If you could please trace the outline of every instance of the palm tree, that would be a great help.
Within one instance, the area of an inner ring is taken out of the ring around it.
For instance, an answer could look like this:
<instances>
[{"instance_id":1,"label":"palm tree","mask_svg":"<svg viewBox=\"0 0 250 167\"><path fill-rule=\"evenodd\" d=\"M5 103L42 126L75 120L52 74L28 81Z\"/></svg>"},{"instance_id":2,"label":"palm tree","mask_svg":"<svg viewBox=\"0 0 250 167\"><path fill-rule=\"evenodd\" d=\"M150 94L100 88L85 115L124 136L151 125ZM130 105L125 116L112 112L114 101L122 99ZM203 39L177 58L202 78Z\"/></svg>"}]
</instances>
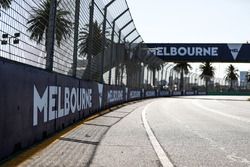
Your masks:
<instances>
[{"instance_id":1,"label":"palm tree","mask_svg":"<svg viewBox=\"0 0 250 167\"><path fill-rule=\"evenodd\" d=\"M28 22L27 23L29 26L27 30L27 31L31 33L30 38L30 39L34 40L38 43L42 43L45 39L45 47L47 52L48 44L48 36L49 18L51 2L51 0L45 0L41 2L40 6L37 7L32 9L32 13ZM60 44L63 39L66 40L70 35L72 31L72 23L68 20L67 16L70 15L70 12L64 10L59 8L57 8L56 15L56 27L55 32L57 45L60 47ZM58 7L61 2L61 0L57 0L57 5Z\"/></svg>"},{"instance_id":2,"label":"palm tree","mask_svg":"<svg viewBox=\"0 0 250 167\"><path fill-rule=\"evenodd\" d=\"M180 73L181 73L180 86L180 90L183 91L184 85L184 74L186 75L188 74L191 69L192 71L192 66L186 62L182 62L180 63L176 63L176 64L173 69L177 72Z\"/></svg>"},{"instance_id":3,"label":"palm tree","mask_svg":"<svg viewBox=\"0 0 250 167\"><path fill-rule=\"evenodd\" d=\"M139 72L141 69L141 64L140 60L137 59L139 58L133 57L132 60L125 60L124 64L125 64L127 76L127 86L133 87L134 88L139 85L138 76Z\"/></svg>"},{"instance_id":4,"label":"palm tree","mask_svg":"<svg viewBox=\"0 0 250 167\"><path fill-rule=\"evenodd\" d=\"M90 54L95 56L102 52L102 41L103 40L102 35L101 24L98 25L98 23L96 20L93 24L93 43L92 48L90 52ZM82 29L79 34L79 49L80 55L85 55L89 53L89 48L88 44L90 39L89 30L89 24L88 24L83 28ZM90 56L89 54L88 56Z\"/></svg>"},{"instance_id":5,"label":"palm tree","mask_svg":"<svg viewBox=\"0 0 250 167\"><path fill-rule=\"evenodd\" d=\"M234 81L238 80L239 74L238 73L238 69L236 69L231 63L226 70L226 76L225 77L226 81L230 81L230 91L232 89L233 85L233 81Z\"/></svg>"},{"instance_id":6,"label":"palm tree","mask_svg":"<svg viewBox=\"0 0 250 167\"><path fill-rule=\"evenodd\" d=\"M88 79L92 61L93 56L96 56L102 52L103 44L103 32L100 24L96 21L93 23L93 35L92 40L89 33L89 24L86 24L84 28L83 27L79 34L79 47L78 45L79 50L79 54L83 56L87 56L88 63L85 72L84 71L85 76L82 76L86 79ZM107 48L110 44L110 40L106 39L106 46ZM89 42L92 42L92 48L89 52ZM104 36L108 36L110 32L106 31L105 33L106 35Z\"/></svg>"},{"instance_id":7,"label":"palm tree","mask_svg":"<svg viewBox=\"0 0 250 167\"><path fill-rule=\"evenodd\" d=\"M153 86L157 85L156 84L156 81L155 83L156 80L155 81L156 78L155 74L156 76L156 71L159 71L161 69L161 65L163 64L159 63L149 63L148 66L151 71L152 71L153 75L152 74L153 82Z\"/></svg>"},{"instance_id":8,"label":"palm tree","mask_svg":"<svg viewBox=\"0 0 250 167\"><path fill-rule=\"evenodd\" d=\"M202 64L199 66L199 68L202 73L200 74L200 78L203 79L205 79L206 93L208 90L208 82L213 78L215 73L215 69L210 62L206 62Z\"/></svg>"},{"instance_id":9,"label":"palm tree","mask_svg":"<svg viewBox=\"0 0 250 167\"><path fill-rule=\"evenodd\" d=\"M250 82L250 72L248 71L246 76L247 82Z\"/></svg>"},{"instance_id":10,"label":"palm tree","mask_svg":"<svg viewBox=\"0 0 250 167\"><path fill-rule=\"evenodd\" d=\"M10 7L12 0L0 0L0 8L2 8L6 10L7 9Z\"/></svg>"}]
</instances>

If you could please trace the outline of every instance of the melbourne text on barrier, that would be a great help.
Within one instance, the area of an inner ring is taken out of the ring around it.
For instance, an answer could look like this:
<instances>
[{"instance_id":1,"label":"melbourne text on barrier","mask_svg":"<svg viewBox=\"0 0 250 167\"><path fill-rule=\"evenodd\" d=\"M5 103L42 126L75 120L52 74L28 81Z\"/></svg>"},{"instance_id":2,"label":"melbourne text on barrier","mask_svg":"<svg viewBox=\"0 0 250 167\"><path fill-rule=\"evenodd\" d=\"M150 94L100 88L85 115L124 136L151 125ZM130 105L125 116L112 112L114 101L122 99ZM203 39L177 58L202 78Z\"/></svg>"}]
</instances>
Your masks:
<instances>
[{"instance_id":1,"label":"melbourne text on barrier","mask_svg":"<svg viewBox=\"0 0 250 167\"><path fill-rule=\"evenodd\" d=\"M33 101L33 126L36 126L38 123L38 112L43 112L43 118L44 122L50 121L55 119L58 118L69 115L71 113L79 112L79 111L91 108L92 106L92 89L78 88L73 88L54 86L47 86L45 90L41 95L34 84Z\"/></svg>"}]
</instances>

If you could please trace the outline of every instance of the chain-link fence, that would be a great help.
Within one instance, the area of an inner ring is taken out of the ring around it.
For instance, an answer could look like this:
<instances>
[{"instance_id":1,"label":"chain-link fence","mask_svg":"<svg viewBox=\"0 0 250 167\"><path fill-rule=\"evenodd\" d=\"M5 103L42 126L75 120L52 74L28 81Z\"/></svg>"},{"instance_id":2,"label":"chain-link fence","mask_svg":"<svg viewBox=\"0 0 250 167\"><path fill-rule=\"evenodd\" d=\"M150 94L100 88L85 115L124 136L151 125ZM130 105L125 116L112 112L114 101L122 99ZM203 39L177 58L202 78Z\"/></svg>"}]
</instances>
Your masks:
<instances>
[{"instance_id":1,"label":"chain-link fence","mask_svg":"<svg viewBox=\"0 0 250 167\"><path fill-rule=\"evenodd\" d=\"M148 66L155 66L148 60L147 52L141 51L141 44L143 40L137 30L134 23L126 0L87 0L85 1L77 0L0 0L0 22L1 26L0 31L1 38L0 53L0 57L23 63L48 70L87 80L92 80L109 84L136 86L141 86L143 82L143 67Z\"/></svg>"},{"instance_id":2,"label":"chain-link fence","mask_svg":"<svg viewBox=\"0 0 250 167\"><path fill-rule=\"evenodd\" d=\"M192 73L182 76L180 72L174 70L174 64L166 63L160 59L154 56L147 50L147 46L143 44L143 40L136 28L126 0L34 0L0 0L0 35L1 39L0 50L0 57L8 59L44 69L87 80L96 81L113 85L123 85L131 87L155 88L153 87L166 88L172 90L199 90L222 91L227 90L231 87L238 89L247 89L248 85L239 88L238 82L229 82L224 79L202 77L198 74Z\"/></svg>"}]
</instances>

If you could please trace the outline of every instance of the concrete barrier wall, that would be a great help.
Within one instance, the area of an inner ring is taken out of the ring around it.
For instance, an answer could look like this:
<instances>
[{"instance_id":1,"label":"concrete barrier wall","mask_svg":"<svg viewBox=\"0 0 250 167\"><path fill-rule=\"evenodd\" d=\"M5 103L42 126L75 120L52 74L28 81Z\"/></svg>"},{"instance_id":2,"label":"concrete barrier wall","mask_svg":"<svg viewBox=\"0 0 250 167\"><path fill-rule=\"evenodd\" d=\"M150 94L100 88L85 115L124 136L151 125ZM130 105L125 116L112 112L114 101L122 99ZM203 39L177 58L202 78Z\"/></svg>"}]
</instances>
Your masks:
<instances>
[{"instance_id":1,"label":"concrete barrier wall","mask_svg":"<svg viewBox=\"0 0 250 167\"><path fill-rule=\"evenodd\" d=\"M129 101L160 96L171 96L170 92L166 90L154 90L134 89L125 87L105 85L95 82L84 81L60 74L48 72L44 70L23 64L3 59L0 59L0 160L10 155L14 152L23 148L26 148L37 142L58 131L103 109L106 108Z\"/></svg>"}]
</instances>

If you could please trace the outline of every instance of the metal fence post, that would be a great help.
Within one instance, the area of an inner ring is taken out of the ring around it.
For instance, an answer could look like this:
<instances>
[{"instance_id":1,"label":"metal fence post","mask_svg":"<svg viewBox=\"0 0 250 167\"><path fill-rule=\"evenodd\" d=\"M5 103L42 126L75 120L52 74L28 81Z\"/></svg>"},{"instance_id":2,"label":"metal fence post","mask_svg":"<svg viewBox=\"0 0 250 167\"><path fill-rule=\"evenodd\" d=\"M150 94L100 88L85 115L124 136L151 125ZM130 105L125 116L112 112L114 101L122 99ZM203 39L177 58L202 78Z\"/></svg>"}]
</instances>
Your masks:
<instances>
[{"instance_id":1,"label":"metal fence post","mask_svg":"<svg viewBox=\"0 0 250 167\"><path fill-rule=\"evenodd\" d=\"M100 80L103 84L104 80L103 78L104 70L104 58L105 54L106 40L106 22L107 14L107 10L110 5L116 1L114 0L110 1L104 8L104 14L103 23L102 36L103 40L102 41L102 50L101 65L101 76Z\"/></svg>"},{"instance_id":2,"label":"metal fence post","mask_svg":"<svg viewBox=\"0 0 250 167\"><path fill-rule=\"evenodd\" d=\"M109 79L109 86L111 83L111 76L112 70L113 56L114 44L114 40L115 26L116 21L124 15L125 13L129 11L129 8L128 8L125 10L113 20L112 30L111 41L111 51L110 64Z\"/></svg>"},{"instance_id":3,"label":"metal fence post","mask_svg":"<svg viewBox=\"0 0 250 167\"><path fill-rule=\"evenodd\" d=\"M126 38L131 35L135 30L136 32L136 28L135 28L127 34L123 39L124 43L126 39Z\"/></svg>"},{"instance_id":4,"label":"metal fence post","mask_svg":"<svg viewBox=\"0 0 250 167\"><path fill-rule=\"evenodd\" d=\"M164 67L164 63L161 67L161 73L160 86L162 89L163 85L163 79Z\"/></svg>"},{"instance_id":5,"label":"metal fence post","mask_svg":"<svg viewBox=\"0 0 250 167\"><path fill-rule=\"evenodd\" d=\"M80 7L80 0L76 0L75 3L75 19L74 34L74 43L73 58L73 67L72 65L73 71L73 77L76 77L77 65L77 59L78 53L77 55L78 49L78 44L79 28L79 23Z\"/></svg>"},{"instance_id":6,"label":"metal fence post","mask_svg":"<svg viewBox=\"0 0 250 167\"><path fill-rule=\"evenodd\" d=\"M143 85L142 79L143 75L142 72L144 68L144 64L142 63L140 63L139 77L137 78L139 78L139 82L138 87L141 88L142 83Z\"/></svg>"},{"instance_id":7,"label":"metal fence post","mask_svg":"<svg viewBox=\"0 0 250 167\"><path fill-rule=\"evenodd\" d=\"M91 75L92 58L92 54L93 40L93 23L94 13L94 9L95 1L93 0L91 0L90 8L89 11L90 9L89 13L90 11L89 18L89 39L87 45L88 50L87 51L88 66L89 68L89 74L86 75L88 76L84 78L87 79L85 78L90 79Z\"/></svg>"},{"instance_id":8,"label":"metal fence post","mask_svg":"<svg viewBox=\"0 0 250 167\"><path fill-rule=\"evenodd\" d=\"M170 84L170 80L168 76L168 69L171 67L173 67L173 64L169 64L171 65L166 68L165 79L167 83L167 79L169 83L168 82L168 86ZM170 75L171 71L170 70L169 77L171 74Z\"/></svg>"},{"instance_id":9,"label":"metal fence post","mask_svg":"<svg viewBox=\"0 0 250 167\"><path fill-rule=\"evenodd\" d=\"M143 84L142 79L143 75L144 76L142 72L144 68L144 65L141 61L140 65L139 76L139 85L138 85L140 89L142 84ZM141 44L140 42L138 49L138 53L137 57L140 57L141 55Z\"/></svg>"},{"instance_id":10,"label":"metal fence post","mask_svg":"<svg viewBox=\"0 0 250 167\"><path fill-rule=\"evenodd\" d=\"M124 43L127 43L125 42L127 37L133 33L136 29L133 30L123 38ZM130 57L131 54L131 44L133 43L129 43L129 46L128 51ZM126 85L127 87L129 82L128 81L128 77L129 75L127 73L127 69L126 67L126 72L127 76L126 74L127 78L126 81Z\"/></svg>"},{"instance_id":11,"label":"metal fence post","mask_svg":"<svg viewBox=\"0 0 250 167\"><path fill-rule=\"evenodd\" d=\"M147 73L147 77L146 88L148 88L149 82L149 67L147 66L146 68L147 72L146 70Z\"/></svg>"},{"instance_id":12,"label":"metal fence post","mask_svg":"<svg viewBox=\"0 0 250 167\"><path fill-rule=\"evenodd\" d=\"M130 75L132 76L129 75L128 74L127 65L126 68L126 75L127 73L126 78L126 86L131 86L129 82L130 81L131 82L129 79L128 81L128 77L130 76L131 78L133 80L133 75ZM129 44L128 53L129 51L129 57L131 54L131 44ZM132 80L132 83L134 82ZM124 40L125 42L125 39Z\"/></svg>"},{"instance_id":13,"label":"metal fence post","mask_svg":"<svg viewBox=\"0 0 250 167\"><path fill-rule=\"evenodd\" d=\"M128 22L121 28L120 29L118 33L119 34L118 39L118 45L120 45L121 41L121 34L122 30L123 30L129 25L133 22L133 19L132 19ZM121 67L121 73L120 77L121 75L120 80L120 85L122 85L123 76L124 68L124 64L122 64ZM115 53L117 54L117 52ZM115 56L117 57L117 55Z\"/></svg>"},{"instance_id":14,"label":"metal fence post","mask_svg":"<svg viewBox=\"0 0 250 167\"><path fill-rule=\"evenodd\" d=\"M55 0L51 0L50 5L49 21L48 32L48 42L46 53L47 51L46 62L46 69L49 71L53 71L53 65L54 49L55 38L56 22L57 3L57 1Z\"/></svg>"},{"instance_id":15,"label":"metal fence post","mask_svg":"<svg viewBox=\"0 0 250 167\"><path fill-rule=\"evenodd\" d=\"M121 33L123 29L124 29L134 21L132 20L131 20L125 24L119 31L119 35L118 44L120 44L121 40Z\"/></svg>"},{"instance_id":16,"label":"metal fence post","mask_svg":"<svg viewBox=\"0 0 250 167\"><path fill-rule=\"evenodd\" d=\"M141 37L139 34L138 36L131 41L130 44L133 44L137 39ZM132 32L134 32L133 30ZM132 34L132 33L131 32L131 34ZM129 35L130 35L130 34L129 33Z\"/></svg>"},{"instance_id":17,"label":"metal fence post","mask_svg":"<svg viewBox=\"0 0 250 167\"><path fill-rule=\"evenodd\" d=\"M172 90L173 90L174 82L174 73L173 75L174 71L174 68L171 68L170 70L169 81L170 84L170 81L171 78L171 84L170 85L171 89Z\"/></svg>"}]
</instances>

